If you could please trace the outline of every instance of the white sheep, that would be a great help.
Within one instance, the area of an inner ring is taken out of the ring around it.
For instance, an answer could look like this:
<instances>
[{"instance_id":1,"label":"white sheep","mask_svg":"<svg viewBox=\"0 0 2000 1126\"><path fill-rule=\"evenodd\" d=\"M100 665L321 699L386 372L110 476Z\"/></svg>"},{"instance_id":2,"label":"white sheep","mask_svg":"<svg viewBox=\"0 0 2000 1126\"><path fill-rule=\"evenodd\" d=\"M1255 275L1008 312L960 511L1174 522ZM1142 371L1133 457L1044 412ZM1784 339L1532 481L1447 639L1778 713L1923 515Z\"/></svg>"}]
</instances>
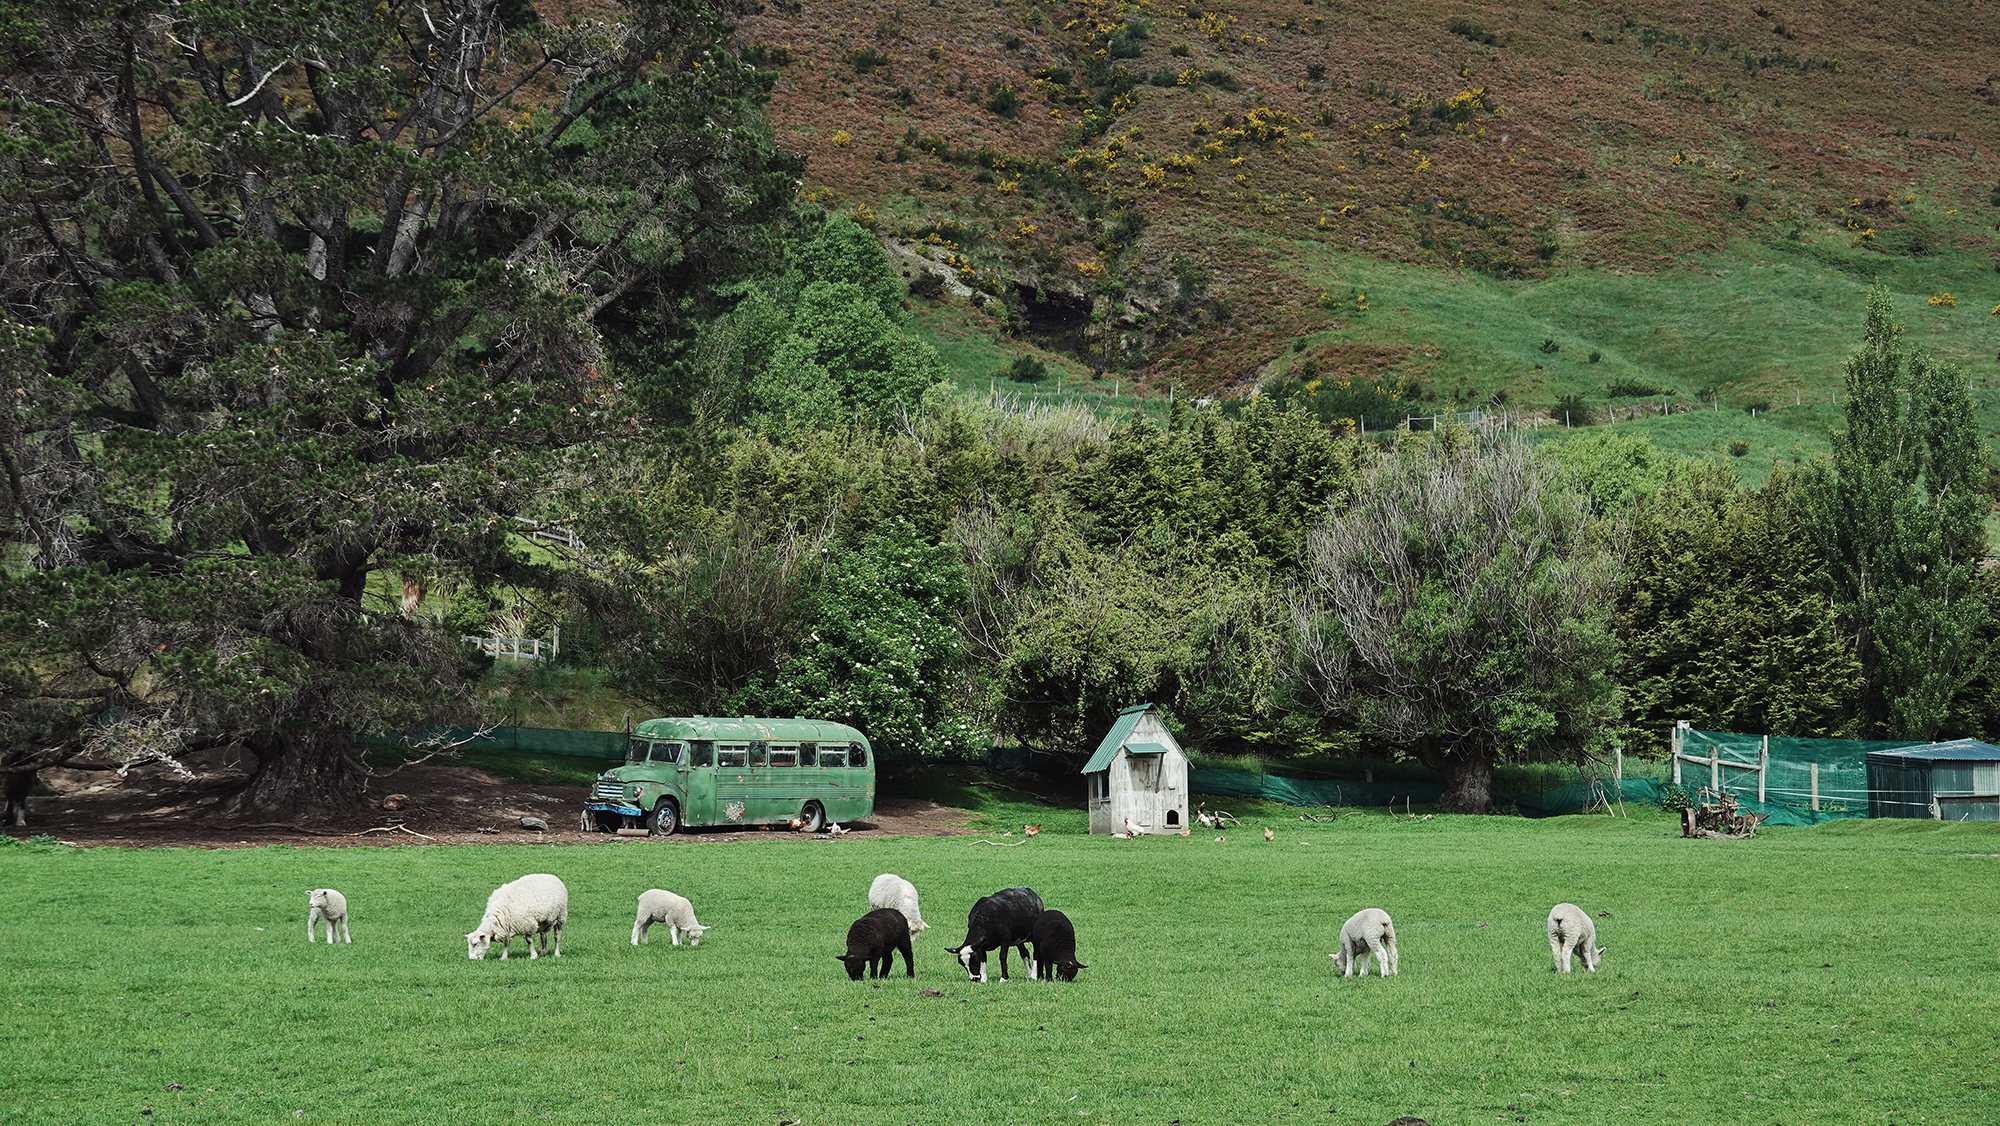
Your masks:
<instances>
[{"instance_id":1,"label":"white sheep","mask_svg":"<svg viewBox=\"0 0 2000 1126\"><path fill-rule=\"evenodd\" d=\"M491 894L478 927L466 935L469 960L482 960L494 940L502 942L502 960L508 959L512 937L526 936L529 958L537 958L536 939L540 938L543 951L559 957L560 932L567 920L568 895L566 887L558 877L546 874L530 874L502 886Z\"/></svg>"},{"instance_id":2,"label":"white sheep","mask_svg":"<svg viewBox=\"0 0 2000 1126\"><path fill-rule=\"evenodd\" d=\"M348 912L346 899L339 891L328 888L309 890L309 912L307 926L307 936L309 943L316 941L316 926L324 921L327 944L334 944L336 925L343 941L351 945L351 936L348 930Z\"/></svg>"},{"instance_id":3,"label":"white sheep","mask_svg":"<svg viewBox=\"0 0 2000 1126\"><path fill-rule=\"evenodd\" d=\"M1572 903L1560 903L1550 910L1547 922L1547 934L1556 970L1565 973L1572 972L1573 956L1580 955L1588 971L1595 973L1606 948L1596 946L1594 923L1588 913Z\"/></svg>"},{"instance_id":4,"label":"white sheep","mask_svg":"<svg viewBox=\"0 0 2000 1126\"><path fill-rule=\"evenodd\" d=\"M640 894L637 903L637 914L631 938L633 946L649 940L648 934L651 924L664 921L668 926L673 945L680 945L683 933L689 937L689 946L697 946L708 927L699 924L689 900L672 892L659 889L650 889Z\"/></svg>"},{"instance_id":5,"label":"white sheep","mask_svg":"<svg viewBox=\"0 0 2000 1126\"><path fill-rule=\"evenodd\" d=\"M917 938L929 926L921 918L917 891L910 882L897 875L885 873L875 878L870 887L868 901L870 909L894 909L903 915L908 923L911 939Z\"/></svg>"},{"instance_id":6,"label":"white sheep","mask_svg":"<svg viewBox=\"0 0 2000 1126\"><path fill-rule=\"evenodd\" d=\"M1339 936L1340 951L1331 955L1343 976L1354 976L1358 967L1361 976L1366 976L1366 962L1372 953L1379 976L1385 977L1399 973L1396 938L1391 917L1380 909L1368 908L1357 912L1344 923Z\"/></svg>"}]
</instances>

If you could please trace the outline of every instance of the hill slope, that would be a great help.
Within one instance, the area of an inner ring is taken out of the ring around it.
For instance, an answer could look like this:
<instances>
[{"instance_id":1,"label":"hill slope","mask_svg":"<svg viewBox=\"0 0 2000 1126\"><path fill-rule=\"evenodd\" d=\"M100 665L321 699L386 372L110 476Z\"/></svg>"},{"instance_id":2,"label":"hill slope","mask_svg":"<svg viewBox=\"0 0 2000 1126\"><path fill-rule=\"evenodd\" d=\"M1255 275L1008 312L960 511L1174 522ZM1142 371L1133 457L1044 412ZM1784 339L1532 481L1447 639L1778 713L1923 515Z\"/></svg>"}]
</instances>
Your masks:
<instances>
[{"instance_id":1,"label":"hill slope","mask_svg":"<svg viewBox=\"0 0 2000 1126\"><path fill-rule=\"evenodd\" d=\"M928 253L973 288L1000 298L987 310L995 328L1076 357L1100 378L1229 395L1309 360L1319 376L1412 376L1441 407L1487 401L1498 390L1531 409L1580 393L1603 415L1611 391L1655 390L1686 408L1826 403L1857 335L1868 282L1890 284L1914 336L1991 385L2000 338L1994 226L2000 210L2000 37L1982 4L1755 6L1550 3L1488 7L1244 0L1204 7L1156 2L1007 3L867 1L771 9L741 30L779 76L770 108L782 143L809 156L806 194L872 222L887 241Z\"/></svg>"}]
</instances>

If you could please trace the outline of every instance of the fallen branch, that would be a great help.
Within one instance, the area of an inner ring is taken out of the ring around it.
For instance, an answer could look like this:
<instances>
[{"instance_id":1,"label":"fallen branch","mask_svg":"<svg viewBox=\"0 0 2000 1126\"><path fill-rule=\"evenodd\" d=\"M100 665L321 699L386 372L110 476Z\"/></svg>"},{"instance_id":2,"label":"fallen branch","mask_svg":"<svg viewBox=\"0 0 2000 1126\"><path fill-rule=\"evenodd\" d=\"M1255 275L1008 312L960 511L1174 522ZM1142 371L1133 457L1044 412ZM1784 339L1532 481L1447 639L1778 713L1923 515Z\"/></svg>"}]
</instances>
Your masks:
<instances>
[{"instance_id":1,"label":"fallen branch","mask_svg":"<svg viewBox=\"0 0 2000 1126\"><path fill-rule=\"evenodd\" d=\"M986 839L970 842L972 844L983 844L992 845L996 847L1016 847L1029 842L1021 841L1006 843L998 842Z\"/></svg>"},{"instance_id":2,"label":"fallen branch","mask_svg":"<svg viewBox=\"0 0 2000 1126\"><path fill-rule=\"evenodd\" d=\"M362 835L375 832L400 831L429 840L434 840L435 838L412 830L401 824L381 826L364 830L351 835Z\"/></svg>"}]
</instances>

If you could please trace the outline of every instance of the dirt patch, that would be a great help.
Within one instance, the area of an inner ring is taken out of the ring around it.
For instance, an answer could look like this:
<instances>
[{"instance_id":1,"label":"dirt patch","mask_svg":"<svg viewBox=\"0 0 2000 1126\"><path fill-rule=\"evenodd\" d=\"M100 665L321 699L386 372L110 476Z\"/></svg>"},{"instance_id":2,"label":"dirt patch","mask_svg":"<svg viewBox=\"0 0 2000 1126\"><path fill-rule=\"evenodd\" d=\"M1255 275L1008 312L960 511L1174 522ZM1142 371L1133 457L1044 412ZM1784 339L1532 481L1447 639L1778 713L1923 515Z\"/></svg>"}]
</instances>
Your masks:
<instances>
[{"instance_id":1,"label":"dirt patch","mask_svg":"<svg viewBox=\"0 0 2000 1126\"><path fill-rule=\"evenodd\" d=\"M470 766L427 764L408 768L371 785L370 806L350 816L298 824L246 824L227 821L217 813L224 798L245 780L241 768L223 766L186 781L156 767L137 768L121 779L113 772L59 769L43 772L42 779L52 791L30 799L30 825L3 830L18 839L45 834L78 846L236 848L281 843L324 846L525 843L605 844L635 841L666 845L763 840L828 843L902 835L947 835L967 832L971 814L924 799L893 796L880 797L869 820L843 824L850 832L837 837L745 828L684 830L668 838L626 838L579 831L579 815L586 792L585 787L515 783ZM550 826L545 832L521 827L522 817L540 818ZM405 798L397 810L380 808L391 793Z\"/></svg>"}]
</instances>

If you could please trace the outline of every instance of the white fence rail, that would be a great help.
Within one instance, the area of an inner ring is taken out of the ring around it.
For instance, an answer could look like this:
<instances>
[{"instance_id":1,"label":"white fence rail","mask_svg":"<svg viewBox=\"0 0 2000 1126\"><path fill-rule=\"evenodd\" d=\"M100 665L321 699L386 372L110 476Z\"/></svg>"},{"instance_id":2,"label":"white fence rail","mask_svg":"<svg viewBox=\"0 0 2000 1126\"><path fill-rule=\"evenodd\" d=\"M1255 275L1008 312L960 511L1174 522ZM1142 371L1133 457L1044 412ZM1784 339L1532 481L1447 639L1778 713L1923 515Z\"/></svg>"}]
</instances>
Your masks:
<instances>
[{"instance_id":1,"label":"white fence rail","mask_svg":"<svg viewBox=\"0 0 2000 1126\"><path fill-rule=\"evenodd\" d=\"M463 643L497 659L506 658L539 661L552 660L559 652L559 629L548 639L513 637L462 635Z\"/></svg>"}]
</instances>

